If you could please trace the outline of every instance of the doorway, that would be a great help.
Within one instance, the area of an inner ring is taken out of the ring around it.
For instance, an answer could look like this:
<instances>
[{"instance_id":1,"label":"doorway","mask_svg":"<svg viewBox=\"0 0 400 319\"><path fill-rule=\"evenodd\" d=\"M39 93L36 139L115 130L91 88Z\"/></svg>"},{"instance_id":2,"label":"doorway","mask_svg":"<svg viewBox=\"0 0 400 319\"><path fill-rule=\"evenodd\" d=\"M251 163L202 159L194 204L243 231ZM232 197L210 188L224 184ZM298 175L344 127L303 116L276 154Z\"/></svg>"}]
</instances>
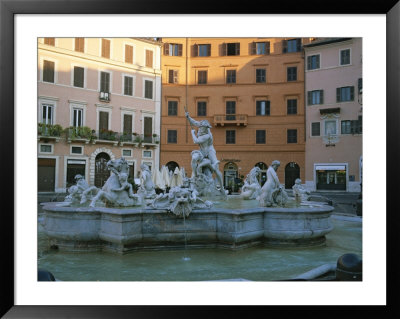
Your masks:
<instances>
[{"instance_id":1,"label":"doorway","mask_svg":"<svg viewBox=\"0 0 400 319\"><path fill-rule=\"evenodd\" d=\"M107 163L110 159L110 156L106 153L102 152L97 155L95 159L95 181L94 183L96 187L101 188L102 188L105 183L110 175L110 172L107 167Z\"/></svg>"}]
</instances>

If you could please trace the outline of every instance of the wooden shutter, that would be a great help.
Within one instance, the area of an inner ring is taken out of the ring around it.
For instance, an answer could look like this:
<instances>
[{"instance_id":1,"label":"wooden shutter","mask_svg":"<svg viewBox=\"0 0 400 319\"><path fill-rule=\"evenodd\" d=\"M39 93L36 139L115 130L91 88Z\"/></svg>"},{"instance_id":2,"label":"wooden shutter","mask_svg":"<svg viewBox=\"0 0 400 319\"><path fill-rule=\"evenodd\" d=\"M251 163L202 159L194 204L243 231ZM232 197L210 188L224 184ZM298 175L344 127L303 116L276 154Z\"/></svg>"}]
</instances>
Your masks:
<instances>
[{"instance_id":1,"label":"wooden shutter","mask_svg":"<svg viewBox=\"0 0 400 319\"><path fill-rule=\"evenodd\" d=\"M316 60L317 58L316 63L316 68L318 68L319 70L320 66L320 55L315 56L317 57Z\"/></svg>"},{"instance_id":2,"label":"wooden shutter","mask_svg":"<svg viewBox=\"0 0 400 319\"><path fill-rule=\"evenodd\" d=\"M268 40L266 43L266 54L269 55L270 53L270 43Z\"/></svg>"},{"instance_id":3,"label":"wooden shutter","mask_svg":"<svg viewBox=\"0 0 400 319\"><path fill-rule=\"evenodd\" d=\"M149 50L146 50L146 66L152 68L153 66L153 51Z\"/></svg>"},{"instance_id":4,"label":"wooden shutter","mask_svg":"<svg viewBox=\"0 0 400 319\"><path fill-rule=\"evenodd\" d=\"M282 43L282 51L283 53L287 53L287 40L283 40Z\"/></svg>"},{"instance_id":5,"label":"wooden shutter","mask_svg":"<svg viewBox=\"0 0 400 319\"><path fill-rule=\"evenodd\" d=\"M110 74L106 72L101 72L101 77L100 90L101 92L105 92L109 93L109 86L110 78Z\"/></svg>"},{"instance_id":6,"label":"wooden shutter","mask_svg":"<svg viewBox=\"0 0 400 319\"><path fill-rule=\"evenodd\" d=\"M54 83L54 67L55 63L51 61L46 61L46 59L43 63L43 81Z\"/></svg>"},{"instance_id":7,"label":"wooden shutter","mask_svg":"<svg viewBox=\"0 0 400 319\"><path fill-rule=\"evenodd\" d=\"M182 56L182 46L183 48L182 44L178 44L178 56Z\"/></svg>"},{"instance_id":8,"label":"wooden shutter","mask_svg":"<svg viewBox=\"0 0 400 319\"><path fill-rule=\"evenodd\" d=\"M128 63L132 64L133 62L133 46L129 45L125 45L125 62Z\"/></svg>"},{"instance_id":9,"label":"wooden shutter","mask_svg":"<svg viewBox=\"0 0 400 319\"><path fill-rule=\"evenodd\" d=\"M353 101L354 99L354 86L350 87L350 100Z\"/></svg>"},{"instance_id":10,"label":"wooden shutter","mask_svg":"<svg viewBox=\"0 0 400 319\"><path fill-rule=\"evenodd\" d=\"M268 99L266 102L266 115L270 115L270 102Z\"/></svg>"},{"instance_id":11,"label":"wooden shutter","mask_svg":"<svg viewBox=\"0 0 400 319\"><path fill-rule=\"evenodd\" d=\"M307 70L311 70L312 66L312 56L308 56L307 59Z\"/></svg>"},{"instance_id":12,"label":"wooden shutter","mask_svg":"<svg viewBox=\"0 0 400 319\"><path fill-rule=\"evenodd\" d=\"M75 38L75 51L80 52L84 52L84 38Z\"/></svg>"},{"instance_id":13,"label":"wooden shutter","mask_svg":"<svg viewBox=\"0 0 400 319\"><path fill-rule=\"evenodd\" d=\"M123 128L123 133L126 134L132 134L132 115L128 114L124 114L123 123L124 127Z\"/></svg>"},{"instance_id":14,"label":"wooden shutter","mask_svg":"<svg viewBox=\"0 0 400 319\"><path fill-rule=\"evenodd\" d=\"M84 84L84 69L81 67L74 67L74 85L75 87L79 87L83 88Z\"/></svg>"},{"instance_id":15,"label":"wooden shutter","mask_svg":"<svg viewBox=\"0 0 400 319\"><path fill-rule=\"evenodd\" d=\"M251 55L255 55L256 53L256 42L252 42L251 44L250 42L250 53Z\"/></svg>"},{"instance_id":16,"label":"wooden shutter","mask_svg":"<svg viewBox=\"0 0 400 319\"><path fill-rule=\"evenodd\" d=\"M307 94L307 105L312 105L312 91L308 91Z\"/></svg>"},{"instance_id":17,"label":"wooden shutter","mask_svg":"<svg viewBox=\"0 0 400 319\"><path fill-rule=\"evenodd\" d=\"M194 44L192 48L192 55L193 57L197 57L198 55L198 45L196 44Z\"/></svg>"},{"instance_id":18,"label":"wooden shutter","mask_svg":"<svg viewBox=\"0 0 400 319\"><path fill-rule=\"evenodd\" d=\"M169 43L165 43L164 46L164 55L168 56L169 54ZM147 52L146 53L147 55Z\"/></svg>"},{"instance_id":19,"label":"wooden shutter","mask_svg":"<svg viewBox=\"0 0 400 319\"><path fill-rule=\"evenodd\" d=\"M100 111L99 114L99 130L102 131L102 130L107 131L108 129L108 121L109 115L108 117L108 112L104 112Z\"/></svg>"},{"instance_id":20,"label":"wooden shutter","mask_svg":"<svg viewBox=\"0 0 400 319\"><path fill-rule=\"evenodd\" d=\"M235 55L240 55L240 43L236 43L235 46Z\"/></svg>"},{"instance_id":21,"label":"wooden shutter","mask_svg":"<svg viewBox=\"0 0 400 319\"><path fill-rule=\"evenodd\" d=\"M320 90L320 104L324 104L324 91L322 90Z\"/></svg>"},{"instance_id":22,"label":"wooden shutter","mask_svg":"<svg viewBox=\"0 0 400 319\"><path fill-rule=\"evenodd\" d=\"M169 70L168 79L168 83L175 83L173 82L174 76L174 70Z\"/></svg>"},{"instance_id":23,"label":"wooden shutter","mask_svg":"<svg viewBox=\"0 0 400 319\"><path fill-rule=\"evenodd\" d=\"M104 39L102 39L102 57L106 58L110 58L110 40Z\"/></svg>"},{"instance_id":24,"label":"wooden shutter","mask_svg":"<svg viewBox=\"0 0 400 319\"><path fill-rule=\"evenodd\" d=\"M341 88L337 88L336 91L336 102L340 102L341 100L341 93L340 95L341 91Z\"/></svg>"},{"instance_id":25,"label":"wooden shutter","mask_svg":"<svg viewBox=\"0 0 400 319\"><path fill-rule=\"evenodd\" d=\"M211 44L208 44L207 47L207 56L211 56Z\"/></svg>"},{"instance_id":26,"label":"wooden shutter","mask_svg":"<svg viewBox=\"0 0 400 319\"><path fill-rule=\"evenodd\" d=\"M226 56L227 54L227 43L222 43L221 46L221 56Z\"/></svg>"},{"instance_id":27,"label":"wooden shutter","mask_svg":"<svg viewBox=\"0 0 400 319\"><path fill-rule=\"evenodd\" d=\"M178 83L178 72L179 71L175 70L173 72L173 83Z\"/></svg>"},{"instance_id":28,"label":"wooden shutter","mask_svg":"<svg viewBox=\"0 0 400 319\"><path fill-rule=\"evenodd\" d=\"M55 38L44 38L44 44L51 45L51 46L55 46Z\"/></svg>"},{"instance_id":29,"label":"wooden shutter","mask_svg":"<svg viewBox=\"0 0 400 319\"><path fill-rule=\"evenodd\" d=\"M301 39L297 39L296 42L296 52L300 52L301 50L301 46L302 42L301 44Z\"/></svg>"}]
</instances>

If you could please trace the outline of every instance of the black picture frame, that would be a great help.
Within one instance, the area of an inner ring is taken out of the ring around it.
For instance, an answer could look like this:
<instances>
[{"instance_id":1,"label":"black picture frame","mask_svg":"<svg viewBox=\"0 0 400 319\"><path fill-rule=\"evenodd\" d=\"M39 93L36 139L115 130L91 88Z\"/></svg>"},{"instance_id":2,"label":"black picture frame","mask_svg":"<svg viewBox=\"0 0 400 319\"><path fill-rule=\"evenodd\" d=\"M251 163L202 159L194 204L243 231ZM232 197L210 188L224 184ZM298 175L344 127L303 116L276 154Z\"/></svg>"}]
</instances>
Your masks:
<instances>
[{"instance_id":1,"label":"black picture frame","mask_svg":"<svg viewBox=\"0 0 400 319\"><path fill-rule=\"evenodd\" d=\"M333 316L349 317L365 315L370 315L375 318L380 317L391 318L399 315L397 292L399 279L396 263L396 245L399 241L398 230L398 209L394 200L399 167L398 142L400 126L399 97L400 93L399 80L400 4L395 1L367 1L363 0L349 1L290 1L260 4L255 1L247 1L240 5L206 0L195 4L189 1L138 0L134 1L120 0L54 0L50 1L38 0L0 0L0 34L1 38L0 53L1 68L0 77L0 124L2 149L7 151L7 156L1 156L1 183L7 186L1 193L3 207L1 217L2 225L1 238L3 243L1 267L1 307L0 314L5 318L124 318L181 317L190 315L192 317L226 316L230 313L241 316L254 316L256 310L261 310L265 316L273 314L281 316L294 315L299 317L313 315L316 311ZM8 199L14 198L14 175L16 168L14 162L14 135L9 133L14 131L14 20L16 14L59 14L67 14L244 14L385 14L387 19L387 98L386 102L387 118L387 155L387 183L386 212L387 224L387 277L381 279L387 282L387 306L319 306L312 309L306 306L277 307L242 306L238 307L216 306L182 306L178 307L162 306L29 306L15 305L14 274L14 202Z\"/></svg>"}]
</instances>

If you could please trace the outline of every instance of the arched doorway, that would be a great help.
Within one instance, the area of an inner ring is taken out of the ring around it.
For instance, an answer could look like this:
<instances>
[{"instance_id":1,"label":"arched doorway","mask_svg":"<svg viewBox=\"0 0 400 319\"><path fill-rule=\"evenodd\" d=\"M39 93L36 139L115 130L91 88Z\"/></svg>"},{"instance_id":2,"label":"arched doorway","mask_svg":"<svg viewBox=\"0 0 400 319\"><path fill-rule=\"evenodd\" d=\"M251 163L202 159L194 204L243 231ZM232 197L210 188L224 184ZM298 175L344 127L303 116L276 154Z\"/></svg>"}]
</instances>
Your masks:
<instances>
[{"instance_id":1,"label":"arched doorway","mask_svg":"<svg viewBox=\"0 0 400 319\"><path fill-rule=\"evenodd\" d=\"M224 188L230 192L228 193L236 192L238 191L238 187L236 181L236 180L238 173L238 169L237 165L231 162L228 162L224 167Z\"/></svg>"},{"instance_id":2,"label":"arched doorway","mask_svg":"<svg viewBox=\"0 0 400 319\"><path fill-rule=\"evenodd\" d=\"M101 152L96 156L95 161L95 178L94 185L99 188L103 187L104 184L107 180L110 175L110 171L107 168L107 163L110 159L110 157L107 153Z\"/></svg>"},{"instance_id":3,"label":"arched doorway","mask_svg":"<svg viewBox=\"0 0 400 319\"><path fill-rule=\"evenodd\" d=\"M176 162L172 161L171 161L167 163L166 166L170 172L171 171L174 172L176 167L180 168L179 167L179 166Z\"/></svg>"},{"instance_id":4,"label":"arched doorway","mask_svg":"<svg viewBox=\"0 0 400 319\"><path fill-rule=\"evenodd\" d=\"M259 184L260 182L261 187L263 186L267 179L267 171L268 167L265 163L261 162L258 162L255 166L260 168L261 172L258 178Z\"/></svg>"},{"instance_id":5,"label":"arched doorway","mask_svg":"<svg viewBox=\"0 0 400 319\"><path fill-rule=\"evenodd\" d=\"M298 164L294 162L291 162L287 164L285 168L285 188L290 190L295 183L296 178L300 178L300 168Z\"/></svg>"}]
</instances>

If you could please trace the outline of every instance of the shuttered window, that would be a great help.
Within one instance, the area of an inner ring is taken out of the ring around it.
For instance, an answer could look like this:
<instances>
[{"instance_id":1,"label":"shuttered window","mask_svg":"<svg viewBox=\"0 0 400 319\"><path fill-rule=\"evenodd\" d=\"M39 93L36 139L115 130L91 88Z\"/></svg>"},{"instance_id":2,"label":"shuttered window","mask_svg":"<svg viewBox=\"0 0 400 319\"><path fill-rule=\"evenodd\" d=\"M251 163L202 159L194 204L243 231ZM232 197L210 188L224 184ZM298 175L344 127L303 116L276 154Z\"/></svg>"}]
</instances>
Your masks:
<instances>
[{"instance_id":1,"label":"shuttered window","mask_svg":"<svg viewBox=\"0 0 400 319\"><path fill-rule=\"evenodd\" d=\"M307 57L307 70L312 70L321 68L320 67L320 55L312 55Z\"/></svg>"},{"instance_id":2,"label":"shuttered window","mask_svg":"<svg viewBox=\"0 0 400 319\"><path fill-rule=\"evenodd\" d=\"M164 46L164 55L169 56L182 56L182 44L170 43L165 43Z\"/></svg>"},{"instance_id":3,"label":"shuttered window","mask_svg":"<svg viewBox=\"0 0 400 319\"><path fill-rule=\"evenodd\" d=\"M307 94L307 104L310 105L315 105L322 104L324 103L323 90L315 90L313 91L308 91Z\"/></svg>"},{"instance_id":4,"label":"shuttered window","mask_svg":"<svg viewBox=\"0 0 400 319\"><path fill-rule=\"evenodd\" d=\"M282 43L282 52L285 53L300 52L301 50L301 39L293 39L289 40L283 40Z\"/></svg>"},{"instance_id":5,"label":"shuttered window","mask_svg":"<svg viewBox=\"0 0 400 319\"><path fill-rule=\"evenodd\" d=\"M84 38L75 38L75 51L84 53Z\"/></svg>"},{"instance_id":6,"label":"shuttered window","mask_svg":"<svg viewBox=\"0 0 400 319\"><path fill-rule=\"evenodd\" d=\"M55 38L44 38L44 44L48 45L55 46Z\"/></svg>"},{"instance_id":7,"label":"shuttered window","mask_svg":"<svg viewBox=\"0 0 400 319\"><path fill-rule=\"evenodd\" d=\"M350 64L350 49L344 49L346 50L341 50L340 53L340 65L346 65Z\"/></svg>"},{"instance_id":8,"label":"shuttered window","mask_svg":"<svg viewBox=\"0 0 400 319\"><path fill-rule=\"evenodd\" d=\"M102 39L102 47L101 56L105 58L110 58L110 40L104 39Z\"/></svg>"},{"instance_id":9,"label":"shuttered window","mask_svg":"<svg viewBox=\"0 0 400 319\"><path fill-rule=\"evenodd\" d=\"M152 68L153 66L153 51L149 50L146 50L146 55L145 66L148 67Z\"/></svg>"},{"instance_id":10,"label":"shuttered window","mask_svg":"<svg viewBox=\"0 0 400 319\"><path fill-rule=\"evenodd\" d=\"M345 87L337 88L336 95L336 101L339 102L354 101L354 86L350 86L352 87Z\"/></svg>"},{"instance_id":11,"label":"shuttered window","mask_svg":"<svg viewBox=\"0 0 400 319\"><path fill-rule=\"evenodd\" d=\"M101 111L99 113L99 130L102 131L106 131L108 130L108 126L109 114L110 113Z\"/></svg>"},{"instance_id":12,"label":"shuttered window","mask_svg":"<svg viewBox=\"0 0 400 319\"><path fill-rule=\"evenodd\" d=\"M130 114L124 114L123 119L123 133L130 136L132 133L132 115Z\"/></svg>"},{"instance_id":13,"label":"shuttered window","mask_svg":"<svg viewBox=\"0 0 400 319\"><path fill-rule=\"evenodd\" d=\"M132 96L133 94L133 77L128 76L124 76L124 95Z\"/></svg>"},{"instance_id":14,"label":"shuttered window","mask_svg":"<svg viewBox=\"0 0 400 319\"><path fill-rule=\"evenodd\" d=\"M128 63L133 64L133 46L129 45L125 45L125 62Z\"/></svg>"},{"instance_id":15,"label":"shuttered window","mask_svg":"<svg viewBox=\"0 0 400 319\"><path fill-rule=\"evenodd\" d=\"M83 88L84 86L84 68L75 66L74 69L74 86L77 87Z\"/></svg>"},{"instance_id":16,"label":"shuttered window","mask_svg":"<svg viewBox=\"0 0 400 319\"><path fill-rule=\"evenodd\" d=\"M144 97L148 99L152 99L153 97L153 82L148 80L145 80L145 95Z\"/></svg>"},{"instance_id":17,"label":"shuttered window","mask_svg":"<svg viewBox=\"0 0 400 319\"><path fill-rule=\"evenodd\" d=\"M221 55L224 56L231 56L240 55L240 43L223 43L221 47Z\"/></svg>"},{"instance_id":18,"label":"shuttered window","mask_svg":"<svg viewBox=\"0 0 400 319\"><path fill-rule=\"evenodd\" d=\"M253 55L266 55L270 54L270 42L266 41L268 42L252 42L250 45L250 54Z\"/></svg>"},{"instance_id":19,"label":"shuttered window","mask_svg":"<svg viewBox=\"0 0 400 319\"><path fill-rule=\"evenodd\" d=\"M54 83L55 64L54 62L45 60L43 62L43 81L46 82Z\"/></svg>"},{"instance_id":20,"label":"shuttered window","mask_svg":"<svg viewBox=\"0 0 400 319\"><path fill-rule=\"evenodd\" d=\"M174 84L172 83L178 83L178 71L176 70L169 70L168 75L168 83Z\"/></svg>"},{"instance_id":21,"label":"shuttered window","mask_svg":"<svg viewBox=\"0 0 400 319\"><path fill-rule=\"evenodd\" d=\"M100 88L100 92L104 92L109 93L110 91L110 73L106 72L101 72Z\"/></svg>"},{"instance_id":22,"label":"shuttered window","mask_svg":"<svg viewBox=\"0 0 400 319\"><path fill-rule=\"evenodd\" d=\"M260 116L270 115L270 101L266 100L259 100L257 101L256 102L256 115Z\"/></svg>"}]
</instances>

